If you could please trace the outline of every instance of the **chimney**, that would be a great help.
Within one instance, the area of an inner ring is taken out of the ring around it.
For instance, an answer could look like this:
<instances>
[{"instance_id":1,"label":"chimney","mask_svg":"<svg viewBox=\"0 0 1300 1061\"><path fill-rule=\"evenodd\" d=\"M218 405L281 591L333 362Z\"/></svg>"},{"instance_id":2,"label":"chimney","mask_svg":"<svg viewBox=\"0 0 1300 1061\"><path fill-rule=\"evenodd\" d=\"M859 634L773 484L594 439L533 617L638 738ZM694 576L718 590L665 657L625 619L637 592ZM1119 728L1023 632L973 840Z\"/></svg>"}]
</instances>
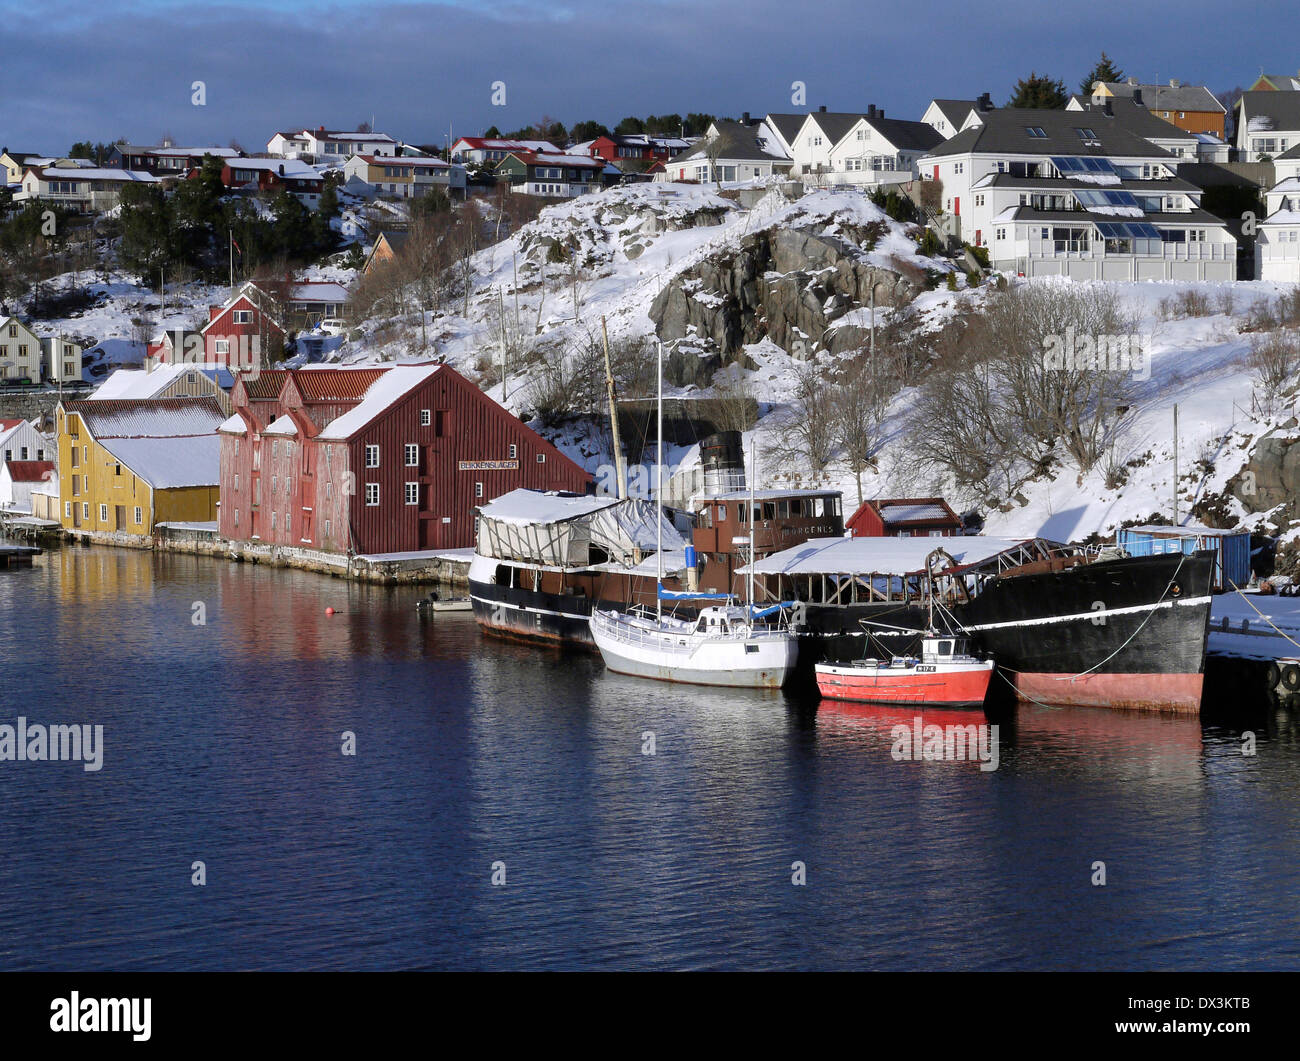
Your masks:
<instances>
[{"instance_id":1,"label":"chimney","mask_svg":"<svg viewBox=\"0 0 1300 1061\"><path fill-rule=\"evenodd\" d=\"M875 104L869 104L867 111L867 118L875 118L877 115L877 109Z\"/></svg>"},{"instance_id":2,"label":"chimney","mask_svg":"<svg viewBox=\"0 0 1300 1061\"><path fill-rule=\"evenodd\" d=\"M820 113L824 113L827 111L827 107L825 105L821 105L818 109Z\"/></svg>"},{"instance_id":3,"label":"chimney","mask_svg":"<svg viewBox=\"0 0 1300 1061\"><path fill-rule=\"evenodd\" d=\"M1129 77L1126 82L1131 86L1136 86L1140 83L1137 77Z\"/></svg>"},{"instance_id":4,"label":"chimney","mask_svg":"<svg viewBox=\"0 0 1300 1061\"><path fill-rule=\"evenodd\" d=\"M977 109L981 111L989 111L993 109L990 93L984 92L979 97L977 101Z\"/></svg>"},{"instance_id":5,"label":"chimney","mask_svg":"<svg viewBox=\"0 0 1300 1061\"><path fill-rule=\"evenodd\" d=\"M879 108L876 115L879 119L884 119L885 115L885 112L883 108Z\"/></svg>"},{"instance_id":6,"label":"chimney","mask_svg":"<svg viewBox=\"0 0 1300 1061\"><path fill-rule=\"evenodd\" d=\"M750 123L750 112L743 112L742 117L742 124L748 126Z\"/></svg>"},{"instance_id":7,"label":"chimney","mask_svg":"<svg viewBox=\"0 0 1300 1061\"><path fill-rule=\"evenodd\" d=\"M1179 79L1172 79L1168 82L1170 87L1176 89L1180 88L1182 84Z\"/></svg>"}]
</instances>

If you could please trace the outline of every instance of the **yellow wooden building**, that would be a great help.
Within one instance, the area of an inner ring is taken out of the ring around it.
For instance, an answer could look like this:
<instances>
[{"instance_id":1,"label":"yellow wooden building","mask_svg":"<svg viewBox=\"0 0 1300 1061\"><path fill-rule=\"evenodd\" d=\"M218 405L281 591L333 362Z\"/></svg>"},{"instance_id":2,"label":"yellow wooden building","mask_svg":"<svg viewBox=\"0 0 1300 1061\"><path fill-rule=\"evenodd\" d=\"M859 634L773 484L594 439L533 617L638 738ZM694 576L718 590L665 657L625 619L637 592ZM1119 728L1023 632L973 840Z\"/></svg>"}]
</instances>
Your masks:
<instances>
[{"instance_id":1,"label":"yellow wooden building","mask_svg":"<svg viewBox=\"0 0 1300 1061\"><path fill-rule=\"evenodd\" d=\"M215 522L219 495L219 439L215 431L226 417L216 396L66 401L56 406L56 429L59 464L60 522L65 529L81 533L150 537L157 522Z\"/></svg>"}]
</instances>

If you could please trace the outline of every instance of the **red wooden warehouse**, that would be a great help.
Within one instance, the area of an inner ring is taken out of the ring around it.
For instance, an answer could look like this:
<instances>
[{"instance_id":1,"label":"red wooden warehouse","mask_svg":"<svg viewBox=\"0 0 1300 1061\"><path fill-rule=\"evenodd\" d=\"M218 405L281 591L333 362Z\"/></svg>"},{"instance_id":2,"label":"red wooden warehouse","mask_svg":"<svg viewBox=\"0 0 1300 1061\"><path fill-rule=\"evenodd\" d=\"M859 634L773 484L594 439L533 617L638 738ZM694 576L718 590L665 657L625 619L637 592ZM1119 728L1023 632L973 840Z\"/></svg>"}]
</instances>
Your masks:
<instances>
[{"instance_id":1,"label":"red wooden warehouse","mask_svg":"<svg viewBox=\"0 0 1300 1061\"><path fill-rule=\"evenodd\" d=\"M366 555L471 547L475 538L475 506L518 487L585 492L592 481L589 474L448 366L427 364L395 367L309 368L268 372L254 379L239 378L232 394L234 415L222 425L220 532L224 538Z\"/></svg>"},{"instance_id":2,"label":"red wooden warehouse","mask_svg":"<svg viewBox=\"0 0 1300 1061\"><path fill-rule=\"evenodd\" d=\"M864 502L845 524L854 537L894 536L899 537L950 536L960 534L963 526L962 521L941 497L875 499Z\"/></svg>"}]
</instances>

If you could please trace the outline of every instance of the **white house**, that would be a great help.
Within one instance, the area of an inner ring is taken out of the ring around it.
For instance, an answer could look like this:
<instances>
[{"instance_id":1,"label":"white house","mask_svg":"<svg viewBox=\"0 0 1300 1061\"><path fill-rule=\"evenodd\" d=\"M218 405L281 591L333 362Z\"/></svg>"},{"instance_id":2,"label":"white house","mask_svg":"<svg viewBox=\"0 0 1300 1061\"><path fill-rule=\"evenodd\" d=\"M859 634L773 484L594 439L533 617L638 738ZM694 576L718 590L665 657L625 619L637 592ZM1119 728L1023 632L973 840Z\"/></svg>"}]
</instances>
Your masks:
<instances>
[{"instance_id":1,"label":"white house","mask_svg":"<svg viewBox=\"0 0 1300 1061\"><path fill-rule=\"evenodd\" d=\"M29 166L22 177L21 189L12 196L15 202L37 200L54 204L79 213L96 213L110 210L118 204L121 188L129 183L156 183L160 179L146 172L112 168L87 167L80 164L78 160L61 160L46 166Z\"/></svg>"},{"instance_id":2,"label":"white house","mask_svg":"<svg viewBox=\"0 0 1300 1061\"><path fill-rule=\"evenodd\" d=\"M931 100L922 117L921 121L930 126L945 139L950 138L962 129L970 115L978 106L977 100L942 99L936 98Z\"/></svg>"},{"instance_id":3,"label":"white house","mask_svg":"<svg viewBox=\"0 0 1300 1061\"><path fill-rule=\"evenodd\" d=\"M1177 177L1178 158L1133 131L1105 107L1081 111L983 108L965 130L938 146L919 162L924 178L942 182L941 207L955 220L961 240L987 248L992 269L1027 275L1063 275L1075 278L1126 280L1160 279L1235 280L1237 243L1224 222L1200 208L1201 188Z\"/></svg>"},{"instance_id":4,"label":"white house","mask_svg":"<svg viewBox=\"0 0 1300 1061\"><path fill-rule=\"evenodd\" d=\"M1240 160L1251 162L1275 158L1286 153L1300 143L1300 91L1251 91L1243 94L1237 102L1235 110L1235 145L1238 150Z\"/></svg>"},{"instance_id":5,"label":"white house","mask_svg":"<svg viewBox=\"0 0 1300 1061\"><path fill-rule=\"evenodd\" d=\"M509 154L519 152L535 152L556 155L565 154L563 150L549 141L500 138L470 137L460 137L453 143L450 154L452 163L475 163L481 165L490 165L501 161Z\"/></svg>"},{"instance_id":6,"label":"white house","mask_svg":"<svg viewBox=\"0 0 1300 1061\"><path fill-rule=\"evenodd\" d=\"M808 114L796 135L792 152L793 174L813 183L830 186L877 186L890 183L904 183L918 178L917 160L929 150L943 142L943 135L925 122L886 118L884 111L871 104L865 113L850 113L818 111Z\"/></svg>"},{"instance_id":7,"label":"white house","mask_svg":"<svg viewBox=\"0 0 1300 1061\"><path fill-rule=\"evenodd\" d=\"M327 130L323 127L275 133L267 143L267 154L275 157L313 162L343 161L356 154L396 156L400 145L395 139L385 134L372 132Z\"/></svg>"},{"instance_id":8,"label":"white house","mask_svg":"<svg viewBox=\"0 0 1300 1061\"><path fill-rule=\"evenodd\" d=\"M38 431L34 423L20 419L0 420L0 462L19 461L42 461L53 458L56 451L53 439Z\"/></svg>"},{"instance_id":9,"label":"white house","mask_svg":"<svg viewBox=\"0 0 1300 1061\"><path fill-rule=\"evenodd\" d=\"M21 515L31 515L33 511L33 493L36 488L47 489L52 480L57 482L57 475L54 462L50 460L38 460L22 461L15 460L0 463L0 511Z\"/></svg>"},{"instance_id":10,"label":"white house","mask_svg":"<svg viewBox=\"0 0 1300 1061\"><path fill-rule=\"evenodd\" d=\"M15 317L0 317L0 380L28 380L38 384L42 378L42 347L40 338L29 328Z\"/></svg>"},{"instance_id":11,"label":"white house","mask_svg":"<svg viewBox=\"0 0 1300 1061\"><path fill-rule=\"evenodd\" d=\"M1256 243L1256 279L1300 283L1300 143L1274 159L1276 183L1266 194L1266 218L1258 227Z\"/></svg>"},{"instance_id":12,"label":"white house","mask_svg":"<svg viewBox=\"0 0 1300 1061\"><path fill-rule=\"evenodd\" d=\"M82 380L83 352L81 346L63 337L46 336L40 339L43 355L45 379L52 383L59 384Z\"/></svg>"},{"instance_id":13,"label":"white house","mask_svg":"<svg viewBox=\"0 0 1300 1061\"><path fill-rule=\"evenodd\" d=\"M690 148L669 160L661 173L656 174L655 181L693 180L703 182L732 182L743 181L789 173L792 162L781 142L766 120L750 124L728 120L717 120L711 124L704 137Z\"/></svg>"},{"instance_id":14,"label":"white house","mask_svg":"<svg viewBox=\"0 0 1300 1061\"><path fill-rule=\"evenodd\" d=\"M453 191L463 192L466 186L466 171L462 165L449 163L434 157L401 157L366 155L353 155L342 168L347 180L356 179L371 187L376 194L397 198L418 198L437 188L449 193Z\"/></svg>"}]
</instances>

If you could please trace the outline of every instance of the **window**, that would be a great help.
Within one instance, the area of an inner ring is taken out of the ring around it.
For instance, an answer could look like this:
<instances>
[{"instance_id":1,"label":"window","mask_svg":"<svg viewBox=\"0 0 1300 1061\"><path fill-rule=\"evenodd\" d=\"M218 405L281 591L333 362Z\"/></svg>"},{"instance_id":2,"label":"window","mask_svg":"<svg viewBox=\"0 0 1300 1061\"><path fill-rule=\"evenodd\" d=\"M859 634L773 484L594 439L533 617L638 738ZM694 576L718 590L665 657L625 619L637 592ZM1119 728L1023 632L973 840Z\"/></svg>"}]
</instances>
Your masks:
<instances>
[{"instance_id":1,"label":"window","mask_svg":"<svg viewBox=\"0 0 1300 1061\"><path fill-rule=\"evenodd\" d=\"M1081 127L1076 127L1075 131L1081 140L1094 140L1098 138L1095 133L1091 128Z\"/></svg>"},{"instance_id":2,"label":"window","mask_svg":"<svg viewBox=\"0 0 1300 1061\"><path fill-rule=\"evenodd\" d=\"M379 445L366 445L364 451L364 466L367 468L378 468L380 463L379 450Z\"/></svg>"},{"instance_id":3,"label":"window","mask_svg":"<svg viewBox=\"0 0 1300 1061\"><path fill-rule=\"evenodd\" d=\"M82 516L83 520L89 520L89 502L82 502Z\"/></svg>"},{"instance_id":4,"label":"window","mask_svg":"<svg viewBox=\"0 0 1300 1061\"><path fill-rule=\"evenodd\" d=\"M475 482L475 499L481 499L484 495L483 482Z\"/></svg>"},{"instance_id":5,"label":"window","mask_svg":"<svg viewBox=\"0 0 1300 1061\"><path fill-rule=\"evenodd\" d=\"M28 447L24 446L20 448L20 459L25 462L28 458Z\"/></svg>"},{"instance_id":6,"label":"window","mask_svg":"<svg viewBox=\"0 0 1300 1061\"><path fill-rule=\"evenodd\" d=\"M252 310L236 310L232 312L232 322L237 325L252 324Z\"/></svg>"},{"instance_id":7,"label":"window","mask_svg":"<svg viewBox=\"0 0 1300 1061\"><path fill-rule=\"evenodd\" d=\"M365 483L365 504L371 507L378 506L380 502L380 488L378 483Z\"/></svg>"},{"instance_id":8,"label":"window","mask_svg":"<svg viewBox=\"0 0 1300 1061\"><path fill-rule=\"evenodd\" d=\"M422 409L420 413L420 422L421 426L429 426L431 422L431 410L427 409Z\"/></svg>"},{"instance_id":9,"label":"window","mask_svg":"<svg viewBox=\"0 0 1300 1061\"><path fill-rule=\"evenodd\" d=\"M72 493L74 497L80 496L80 477L74 474L72 477Z\"/></svg>"},{"instance_id":10,"label":"window","mask_svg":"<svg viewBox=\"0 0 1300 1061\"><path fill-rule=\"evenodd\" d=\"M71 518L72 514L72 502L66 500L64 507L64 514L65 518Z\"/></svg>"},{"instance_id":11,"label":"window","mask_svg":"<svg viewBox=\"0 0 1300 1061\"><path fill-rule=\"evenodd\" d=\"M407 482L405 485L405 505L417 505L419 500L419 484L414 482Z\"/></svg>"},{"instance_id":12,"label":"window","mask_svg":"<svg viewBox=\"0 0 1300 1061\"><path fill-rule=\"evenodd\" d=\"M216 339L214 342L214 353L220 355L227 355L229 352L229 341L224 339Z\"/></svg>"},{"instance_id":13,"label":"window","mask_svg":"<svg viewBox=\"0 0 1300 1061\"><path fill-rule=\"evenodd\" d=\"M331 536L331 520L324 520L324 534L327 539Z\"/></svg>"},{"instance_id":14,"label":"window","mask_svg":"<svg viewBox=\"0 0 1300 1061\"><path fill-rule=\"evenodd\" d=\"M419 463L419 448L417 444L405 444L405 465L408 467L417 467Z\"/></svg>"},{"instance_id":15,"label":"window","mask_svg":"<svg viewBox=\"0 0 1300 1061\"><path fill-rule=\"evenodd\" d=\"M107 522L108 516L108 506L102 502L99 506L99 520L102 522Z\"/></svg>"},{"instance_id":16,"label":"window","mask_svg":"<svg viewBox=\"0 0 1300 1061\"><path fill-rule=\"evenodd\" d=\"M1046 138L1047 135L1041 127L1025 127L1027 135L1032 138Z\"/></svg>"},{"instance_id":17,"label":"window","mask_svg":"<svg viewBox=\"0 0 1300 1061\"><path fill-rule=\"evenodd\" d=\"M540 464L545 463L546 458L544 453L538 453L536 457L536 463Z\"/></svg>"},{"instance_id":18,"label":"window","mask_svg":"<svg viewBox=\"0 0 1300 1061\"><path fill-rule=\"evenodd\" d=\"M142 507L136 506L134 509L134 523L137 525L141 525L143 521L142 514Z\"/></svg>"},{"instance_id":19,"label":"window","mask_svg":"<svg viewBox=\"0 0 1300 1061\"><path fill-rule=\"evenodd\" d=\"M513 460L517 458L518 455L517 450L517 444L509 444L509 459Z\"/></svg>"},{"instance_id":20,"label":"window","mask_svg":"<svg viewBox=\"0 0 1300 1061\"><path fill-rule=\"evenodd\" d=\"M271 513L271 528L273 532L276 528L277 522L277 514L274 510Z\"/></svg>"}]
</instances>

